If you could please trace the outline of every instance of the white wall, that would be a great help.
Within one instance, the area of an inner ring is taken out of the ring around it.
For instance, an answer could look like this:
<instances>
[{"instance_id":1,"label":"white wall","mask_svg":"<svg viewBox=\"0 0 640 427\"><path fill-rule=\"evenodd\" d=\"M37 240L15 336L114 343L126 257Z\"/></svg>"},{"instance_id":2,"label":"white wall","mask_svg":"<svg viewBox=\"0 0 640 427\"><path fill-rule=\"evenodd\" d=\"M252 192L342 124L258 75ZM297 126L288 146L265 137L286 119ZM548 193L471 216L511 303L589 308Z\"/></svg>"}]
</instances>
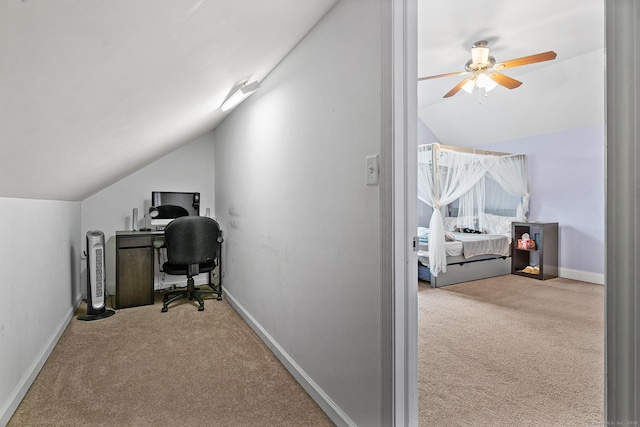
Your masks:
<instances>
[{"instance_id":1,"label":"white wall","mask_svg":"<svg viewBox=\"0 0 640 427\"><path fill-rule=\"evenodd\" d=\"M381 147L382 37L382 1L342 0L328 14L262 83L262 87L235 110L215 132L216 150L216 215L225 231L224 267L227 296L338 425L376 426L381 424L382 389L381 356L381 219L379 186L365 186L365 156L379 152Z\"/></svg>"},{"instance_id":2,"label":"white wall","mask_svg":"<svg viewBox=\"0 0 640 427\"><path fill-rule=\"evenodd\" d=\"M70 320L80 300L80 202L71 202L0 198L0 210L2 217L0 224L0 276L2 280L0 304L0 425L5 425L15 410Z\"/></svg>"},{"instance_id":3,"label":"white wall","mask_svg":"<svg viewBox=\"0 0 640 427\"><path fill-rule=\"evenodd\" d=\"M529 219L533 220L559 223L559 276L596 283L604 284L605 237L605 155L604 126L593 126L480 146L479 148L497 151L523 153L527 155L529 178L530 208Z\"/></svg>"},{"instance_id":4,"label":"white wall","mask_svg":"<svg viewBox=\"0 0 640 427\"><path fill-rule=\"evenodd\" d=\"M85 237L88 230L102 230L105 235L107 254L106 260L107 288L110 295L115 295L115 231L132 230L132 208L138 208L139 226L144 227L144 212L148 211L152 191L180 191L201 193L201 215L205 214L207 207L214 213L214 156L213 133L209 132L201 137L145 167L105 189L82 201L82 224L81 235ZM83 259L81 281L86 295L86 263ZM166 276L165 283L176 283L182 281L177 277ZM162 278L156 274L156 289ZM87 242L83 239L83 249Z\"/></svg>"}]
</instances>

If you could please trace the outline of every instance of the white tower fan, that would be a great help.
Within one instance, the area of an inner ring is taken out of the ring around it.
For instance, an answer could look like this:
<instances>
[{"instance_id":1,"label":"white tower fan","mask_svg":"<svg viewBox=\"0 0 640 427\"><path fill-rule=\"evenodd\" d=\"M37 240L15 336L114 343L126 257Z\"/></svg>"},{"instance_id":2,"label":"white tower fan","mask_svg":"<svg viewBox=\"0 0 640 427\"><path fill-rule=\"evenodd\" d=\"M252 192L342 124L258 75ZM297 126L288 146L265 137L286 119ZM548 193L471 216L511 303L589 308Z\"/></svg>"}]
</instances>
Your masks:
<instances>
[{"instance_id":1,"label":"white tower fan","mask_svg":"<svg viewBox=\"0 0 640 427\"><path fill-rule=\"evenodd\" d=\"M106 309L106 290L105 267L104 257L105 253L105 243L104 232L94 230L87 232L87 250L85 254L87 257L87 314L77 316L79 320L95 320L109 317L115 313L115 311Z\"/></svg>"}]
</instances>

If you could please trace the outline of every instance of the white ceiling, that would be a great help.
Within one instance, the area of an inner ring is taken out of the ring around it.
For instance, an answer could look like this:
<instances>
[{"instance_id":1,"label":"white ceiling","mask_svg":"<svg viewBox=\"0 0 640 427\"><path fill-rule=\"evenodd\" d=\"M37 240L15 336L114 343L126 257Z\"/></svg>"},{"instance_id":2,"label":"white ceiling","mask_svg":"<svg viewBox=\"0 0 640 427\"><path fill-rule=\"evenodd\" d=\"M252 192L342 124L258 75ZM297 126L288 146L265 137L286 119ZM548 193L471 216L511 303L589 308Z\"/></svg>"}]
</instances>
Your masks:
<instances>
[{"instance_id":1,"label":"white ceiling","mask_svg":"<svg viewBox=\"0 0 640 427\"><path fill-rule=\"evenodd\" d=\"M218 108L234 86L245 79L261 81L325 14L335 4L335 0L0 0L0 140L2 151L0 158L0 196L10 197L81 200L215 127L225 116Z\"/></svg>"},{"instance_id":2,"label":"white ceiling","mask_svg":"<svg viewBox=\"0 0 640 427\"><path fill-rule=\"evenodd\" d=\"M418 77L462 71L470 55L471 44L479 40L489 40L490 53L499 62L552 50L558 54L556 60L503 70L503 73L524 82L519 88L511 90L499 86L481 99L476 91L472 95L461 91L449 99L442 96L467 76L454 76L418 82L418 109L420 118L438 138L440 142L452 145L471 146L604 124L604 0L545 0L527 1L505 0L460 0L452 1L418 0Z\"/></svg>"},{"instance_id":3,"label":"white ceiling","mask_svg":"<svg viewBox=\"0 0 640 427\"><path fill-rule=\"evenodd\" d=\"M0 0L0 197L82 200L212 129L225 117L218 107L236 84L245 79L261 81L338 0ZM508 74L525 82L513 91L498 87L479 105L478 98L462 92L447 100L440 98L460 80L451 77L419 83L419 115L432 131L446 144L472 145L603 123L603 92L604 0L472 0L440 1L419 0L419 76L463 70L472 43L483 38L490 42L491 54L501 61L549 50L559 53L555 61L510 69Z\"/></svg>"}]
</instances>

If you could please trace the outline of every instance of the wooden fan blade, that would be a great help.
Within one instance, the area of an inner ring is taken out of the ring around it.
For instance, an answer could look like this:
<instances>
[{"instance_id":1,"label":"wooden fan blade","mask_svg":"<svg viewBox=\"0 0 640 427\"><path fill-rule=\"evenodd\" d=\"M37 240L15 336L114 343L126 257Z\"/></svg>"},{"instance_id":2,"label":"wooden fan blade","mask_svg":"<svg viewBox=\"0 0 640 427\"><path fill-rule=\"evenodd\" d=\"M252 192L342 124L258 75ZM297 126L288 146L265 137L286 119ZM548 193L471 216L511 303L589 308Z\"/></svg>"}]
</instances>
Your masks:
<instances>
[{"instance_id":1,"label":"wooden fan blade","mask_svg":"<svg viewBox=\"0 0 640 427\"><path fill-rule=\"evenodd\" d=\"M501 73L493 72L486 75L498 84L505 87L509 89L513 89L518 87L523 83Z\"/></svg>"},{"instance_id":2,"label":"wooden fan blade","mask_svg":"<svg viewBox=\"0 0 640 427\"><path fill-rule=\"evenodd\" d=\"M456 94L468 81L473 79L475 77L473 76L467 78L463 80L443 96L443 98L447 98L452 96Z\"/></svg>"},{"instance_id":3,"label":"wooden fan blade","mask_svg":"<svg viewBox=\"0 0 640 427\"><path fill-rule=\"evenodd\" d=\"M461 71L463 72L458 72L448 73L418 78L418 81L420 81L437 78L452 76L456 76L468 74L470 73L466 71Z\"/></svg>"},{"instance_id":4,"label":"wooden fan blade","mask_svg":"<svg viewBox=\"0 0 640 427\"><path fill-rule=\"evenodd\" d=\"M552 51L546 52L514 59L499 63L495 64L493 68L497 69L501 69L514 67L552 60L556 58L557 54Z\"/></svg>"}]
</instances>

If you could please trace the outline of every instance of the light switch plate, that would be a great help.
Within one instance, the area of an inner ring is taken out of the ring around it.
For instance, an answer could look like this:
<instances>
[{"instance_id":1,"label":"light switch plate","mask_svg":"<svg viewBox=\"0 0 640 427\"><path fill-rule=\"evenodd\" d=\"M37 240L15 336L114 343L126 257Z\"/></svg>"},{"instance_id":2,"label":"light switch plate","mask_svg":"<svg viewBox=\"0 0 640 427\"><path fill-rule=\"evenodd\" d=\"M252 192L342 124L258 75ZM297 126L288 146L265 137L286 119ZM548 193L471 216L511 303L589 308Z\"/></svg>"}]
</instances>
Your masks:
<instances>
[{"instance_id":1,"label":"light switch plate","mask_svg":"<svg viewBox=\"0 0 640 427\"><path fill-rule=\"evenodd\" d=\"M377 185L379 181L379 157L376 153L376 155L371 155L366 157L366 181L367 185Z\"/></svg>"}]
</instances>

